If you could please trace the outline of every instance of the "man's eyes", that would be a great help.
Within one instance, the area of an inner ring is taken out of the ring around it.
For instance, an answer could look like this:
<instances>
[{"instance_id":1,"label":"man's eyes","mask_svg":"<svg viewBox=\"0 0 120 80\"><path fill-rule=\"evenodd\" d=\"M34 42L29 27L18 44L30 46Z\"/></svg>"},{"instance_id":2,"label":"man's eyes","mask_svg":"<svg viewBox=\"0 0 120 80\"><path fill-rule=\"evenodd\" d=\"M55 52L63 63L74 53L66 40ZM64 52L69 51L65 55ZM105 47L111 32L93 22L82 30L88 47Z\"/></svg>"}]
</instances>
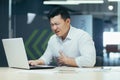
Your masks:
<instances>
[{"instance_id":1,"label":"man's eyes","mask_svg":"<svg viewBox=\"0 0 120 80\"><path fill-rule=\"evenodd\" d=\"M51 26L58 25L60 24L58 23L54 23L56 24L51 24Z\"/></svg>"}]
</instances>

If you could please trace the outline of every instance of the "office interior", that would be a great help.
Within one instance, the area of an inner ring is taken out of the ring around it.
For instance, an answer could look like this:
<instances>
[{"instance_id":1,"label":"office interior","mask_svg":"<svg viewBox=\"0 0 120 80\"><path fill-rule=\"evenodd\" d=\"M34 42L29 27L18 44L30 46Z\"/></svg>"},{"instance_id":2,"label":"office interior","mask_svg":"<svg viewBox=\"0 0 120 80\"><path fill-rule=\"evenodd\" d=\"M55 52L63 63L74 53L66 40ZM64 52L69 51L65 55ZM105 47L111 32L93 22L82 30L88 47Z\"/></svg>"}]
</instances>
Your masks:
<instances>
[{"instance_id":1,"label":"office interior","mask_svg":"<svg viewBox=\"0 0 120 80\"><path fill-rule=\"evenodd\" d=\"M67 8L71 16L73 22L72 24L79 28L81 28L87 31L92 37L94 41L96 50L96 62L95 66L120 66L120 20L119 22L120 16L120 2L116 1L106 0L96 0L96 3L92 3L85 2L87 3L71 4L44 4L43 5L44 1L51 1L53 0L0 0L0 48L0 67L7 66L9 66L8 65L3 47L1 39L6 38L8 38L23 37L27 54L29 60L30 59L36 59L40 57L46 49L47 43L51 35L53 34L50 28L49 22L47 18L47 15L48 11L54 7L59 6L63 6L61 7ZM104 1L101 3L97 3L97 1ZM77 19L79 17L80 21ZM67 1L65 0L60 0L63 1Z\"/></svg>"}]
</instances>

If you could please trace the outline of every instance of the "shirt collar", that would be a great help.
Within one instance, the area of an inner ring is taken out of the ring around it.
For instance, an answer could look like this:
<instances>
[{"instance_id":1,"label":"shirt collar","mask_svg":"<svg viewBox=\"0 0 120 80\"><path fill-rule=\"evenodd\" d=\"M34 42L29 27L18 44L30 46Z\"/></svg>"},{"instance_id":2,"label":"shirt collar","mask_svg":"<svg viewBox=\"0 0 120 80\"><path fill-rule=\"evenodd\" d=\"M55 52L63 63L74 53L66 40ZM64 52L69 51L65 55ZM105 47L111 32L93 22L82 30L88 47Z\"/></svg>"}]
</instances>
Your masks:
<instances>
[{"instance_id":1,"label":"shirt collar","mask_svg":"<svg viewBox=\"0 0 120 80\"><path fill-rule=\"evenodd\" d=\"M67 36L66 35L66 39L72 39L72 33L73 29L72 28L74 27L70 26L70 29Z\"/></svg>"}]
</instances>

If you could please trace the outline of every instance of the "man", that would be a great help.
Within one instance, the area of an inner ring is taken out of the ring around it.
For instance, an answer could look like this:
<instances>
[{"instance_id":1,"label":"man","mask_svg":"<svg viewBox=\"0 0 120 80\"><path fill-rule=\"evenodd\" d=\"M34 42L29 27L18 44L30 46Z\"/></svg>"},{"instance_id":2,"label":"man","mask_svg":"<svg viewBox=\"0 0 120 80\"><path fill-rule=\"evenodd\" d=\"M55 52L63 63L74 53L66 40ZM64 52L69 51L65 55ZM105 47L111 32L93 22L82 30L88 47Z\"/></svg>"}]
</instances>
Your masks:
<instances>
[{"instance_id":1,"label":"man","mask_svg":"<svg viewBox=\"0 0 120 80\"><path fill-rule=\"evenodd\" d=\"M48 45L46 50L42 56L39 59L35 60L30 60L29 63L31 65L37 65L44 64L46 65L51 63L52 59L52 58L56 58L56 61L58 65L78 67L93 67L96 61L96 54L95 50L94 43L91 37L84 31L71 26L70 23L70 16L66 9L65 9L61 7L57 7L50 11L48 16L50 23L52 31L55 33L53 36L52 35L49 41L48 40Z\"/></svg>"}]
</instances>

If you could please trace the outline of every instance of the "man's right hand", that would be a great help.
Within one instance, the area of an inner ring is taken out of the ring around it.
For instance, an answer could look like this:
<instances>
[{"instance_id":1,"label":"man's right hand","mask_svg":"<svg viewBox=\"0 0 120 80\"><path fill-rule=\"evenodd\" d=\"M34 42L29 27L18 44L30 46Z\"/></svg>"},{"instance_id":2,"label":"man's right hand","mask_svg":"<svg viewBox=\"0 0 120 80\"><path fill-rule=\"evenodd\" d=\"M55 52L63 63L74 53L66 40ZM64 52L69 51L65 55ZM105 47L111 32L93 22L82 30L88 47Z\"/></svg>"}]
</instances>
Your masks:
<instances>
[{"instance_id":1,"label":"man's right hand","mask_svg":"<svg viewBox=\"0 0 120 80\"><path fill-rule=\"evenodd\" d=\"M34 65L32 66L37 65L43 65L44 63L44 61L42 60L30 60L28 61L29 65Z\"/></svg>"}]
</instances>

